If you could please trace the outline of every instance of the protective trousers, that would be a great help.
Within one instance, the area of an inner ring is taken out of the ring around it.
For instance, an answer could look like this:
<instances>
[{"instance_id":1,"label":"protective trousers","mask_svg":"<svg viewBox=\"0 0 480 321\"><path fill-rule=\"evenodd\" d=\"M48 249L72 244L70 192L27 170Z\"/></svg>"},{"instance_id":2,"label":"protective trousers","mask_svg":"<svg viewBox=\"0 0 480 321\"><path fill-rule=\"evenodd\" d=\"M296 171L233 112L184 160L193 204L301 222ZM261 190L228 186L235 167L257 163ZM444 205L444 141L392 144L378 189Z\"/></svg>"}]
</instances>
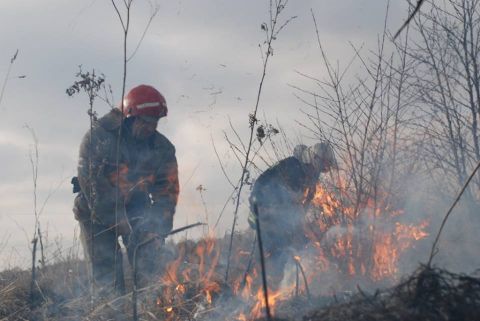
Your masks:
<instances>
[{"instance_id":1,"label":"protective trousers","mask_svg":"<svg viewBox=\"0 0 480 321\"><path fill-rule=\"evenodd\" d=\"M118 239L115 230L98 224L93 224L93 231L91 221L80 221L81 233L81 238L84 252L88 262L91 281L94 281L99 294L107 294L111 292L121 295L125 293L125 280L123 264L123 257ZM155 240L145 243L142 233L134 229L134 232L130 235L121 236L122 242L126 247L128 259L131 269L136 275L136 283L139 288L146 286L152 282L152 278L159 272L160 260L160 248L163 244L163 239ZM93 242L91 242L92 236L93 232ZM135 254L136 265L134 261Z\"/></svg>"},{"instance_id":2,"label":"protective trousers","mask_svg":"<svg viewBox=\"0 0 480 321\"><path fill-rule=\"evenodd\" d=\"M306 243L306 238L303 232L303 207L291 205L279 207L269 206L262 206L258 207L259 220L261 228L263 248L266 256L265 260L266 266L268 286L274 290L278 289L284 277L284 272L286 264L291 258L294 253L302 249Z\"/></svg>"},{"instance_id":3,"label":"protective trousers","mask_svg":"<svg viewBox=\"0 0 480 321\"><path fill-rule=\"evenodd\" d=\"M79 221L81 231L80 235L84 251L85 256L88 261L90 281L94 282L99 294L107 294L113 291L117 294L120 295L125 293L125 285L123 269L123 259L119 242L118 241L115 229L109 229L102 225L96 224L92 224L90 220Z\"/></svg>"}]
</instances>

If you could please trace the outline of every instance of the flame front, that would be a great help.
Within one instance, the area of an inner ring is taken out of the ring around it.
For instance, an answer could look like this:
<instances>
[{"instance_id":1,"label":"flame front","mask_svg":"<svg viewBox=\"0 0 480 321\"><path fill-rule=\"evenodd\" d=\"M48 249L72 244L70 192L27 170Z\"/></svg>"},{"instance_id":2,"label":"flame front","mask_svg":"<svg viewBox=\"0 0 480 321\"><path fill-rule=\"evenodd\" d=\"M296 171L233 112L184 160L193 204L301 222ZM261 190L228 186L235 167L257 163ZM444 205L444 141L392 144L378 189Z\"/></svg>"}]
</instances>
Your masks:
<instances>
[{"instance_id":1,"label":"flame front","mask_svg":"<svg viewBox=\"0 0 480 321\"><path fill-rule=\"evenodd\" d=\"M268 303L272 314L277 314L280 303L290 300L293 296L310 295L309 285L324 284L330 277L333 270L339 277L333 290L324 285L317 294L328 294L339 291L354 290L360 279L371 284L387 284L394 281L399 273L398 264L402 254L414 246L416 242L428 236L426 229L429 222L423 221L417 224L405 223L403 209L394 209L388 205L387 196L364 200L356 205L347 195L345 188L337 188L333 193L318 183L315 194L305 214L305 222L304 231L308 241L304 248L290 256L290 273L295 276L283 279L282 286L269 284ZM158 294L157 305L162 308L164 320L179 320L187 318L181 312L191 309L196 310L197 315L223 308L216 306L216 301L221 295L228 294L243 302L239 308L227 312L227 319L242 321L254 320L263 316L266 307L261 278L261 267L245 242L235 246L229 283L225 283L222 267L219 263L221 246L219 240L210 235L196 242L184 241L179 244L176 258L169 263L159 281L164 285Z\"/></svg>"},{"instance_id":2,"label":"flame front","mask_svg":"<svg viewBox=\"0 0 480 321\"><path fill-rule=\"evenodd\" d=\"M305 232L307 236L317 247L328 262L338 267L340 273L356 277L360 276L365 277L373 281L379 281L396 278L398 273L398 261L402 253L413 246L415 242L429 236L425 230L428 225L428 221L422 221L417 225L400 223L404 210L389 208L387 195L382 196L379 192L376 199L369 198L362 203L355 206L349 204L350 199L344 189L338 189L336 193L328 192L321 184L317 184L316 191L308 217Z\"/></svg>"}]
</instances>

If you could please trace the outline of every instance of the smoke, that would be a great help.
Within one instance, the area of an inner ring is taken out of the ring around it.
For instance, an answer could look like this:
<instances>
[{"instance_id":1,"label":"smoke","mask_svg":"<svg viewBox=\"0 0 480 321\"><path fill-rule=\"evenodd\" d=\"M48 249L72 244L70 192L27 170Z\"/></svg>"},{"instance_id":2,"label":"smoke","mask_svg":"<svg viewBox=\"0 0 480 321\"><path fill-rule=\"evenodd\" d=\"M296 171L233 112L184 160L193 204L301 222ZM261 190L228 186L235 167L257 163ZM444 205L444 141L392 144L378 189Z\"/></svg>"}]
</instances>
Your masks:
<instances>
[{"instance_id":1,"label":"smoke","mask_svg":"<svg viewBox=\"0 0 480 321\"><path fill-rule=\"evenodd\" d=\"M410 273L420 265L428 262L434 240L437 235L443 220L456 195L445 195L445 187L432 179L432 175L417 175L406 180L406 185L411 187L405 195L404 215L402 215L402 221L409 222L417 222L425 220L428 222L427 232L430 233L428 237L418 242L408 251L404 255L399 264L400 275L405 275ZM477 254L480 240L476 235L480 226L479 222L472 213L479 213L478 203L473 205L463 196L450 216L441 235L437 250L434 256L433 265L459 273L471 273L480 266L480 259Z\"/></svg>"}]
</instances>

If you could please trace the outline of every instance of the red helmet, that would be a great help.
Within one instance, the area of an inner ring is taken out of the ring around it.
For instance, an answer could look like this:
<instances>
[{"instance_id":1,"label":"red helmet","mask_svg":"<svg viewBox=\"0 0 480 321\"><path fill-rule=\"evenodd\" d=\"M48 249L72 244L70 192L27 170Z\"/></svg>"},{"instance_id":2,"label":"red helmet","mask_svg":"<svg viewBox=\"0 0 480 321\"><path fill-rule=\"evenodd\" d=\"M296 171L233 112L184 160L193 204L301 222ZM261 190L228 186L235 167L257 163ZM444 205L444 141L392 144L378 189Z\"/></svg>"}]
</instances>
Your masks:
<instances>
[{"instance_id":1,"label":"red helmet","mask_svg":"<svg viewBox=\"0 0 480 321\"><path fill-rule=\"evenodd\" d=\"M139 86L132 88L124 98L124 113L125 117L142 115L156 117L160 118L166 116L168 111L166 101L162 94L157 90L153 87L148 85L139 85Z\"/></svg>"}]
</instances>

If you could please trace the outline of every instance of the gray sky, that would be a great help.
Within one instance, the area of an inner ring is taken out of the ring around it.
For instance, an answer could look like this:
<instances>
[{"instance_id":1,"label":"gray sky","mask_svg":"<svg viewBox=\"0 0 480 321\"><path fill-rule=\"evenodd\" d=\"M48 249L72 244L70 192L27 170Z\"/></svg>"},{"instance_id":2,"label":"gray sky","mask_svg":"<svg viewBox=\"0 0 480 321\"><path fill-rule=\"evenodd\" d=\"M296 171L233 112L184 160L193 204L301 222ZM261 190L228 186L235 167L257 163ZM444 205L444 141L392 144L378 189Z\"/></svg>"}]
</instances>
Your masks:
<instances>
[{"instance_id":1,"label":"gray sky","mask_svg":"<svg viewBox=\"0 0 480 321\"><path fill-rule=\"evenodd\" d=\"M1 0L0 5L0 85L4 80L13 54L19 49L17 60L13 64L0 107L0 150L2 161L0 174L0 262L24 265L29 260L26 251L33 229L33 192L29 154L33 139L24 127L27 123L37 134L40 154L38 196L39 204L60 184L59 189L50 197L41 217L42 228L47 229L50 242L61 235L65 247L71 242L76 224L71 211L73 197L69 180L75 174L79 141L88 128L87 98L83 96L67 97L65 90L72 82L80 64L87 70L94 69L105 74L113 89L116 103L120 100L122 67L122 31L110 1L102 0ZM204 194L211 222L216 219L231 190L219 167L211 143L212 136L229 175L238 180L239 169L223 137L223 130L230 132L228 122L229 117L243 138L247 140L248 114L253 111L262 65L258 44L265 39L259 25L268 19L268 1L258 0L230 1L222 0L159 0L160 9L138 51L128 66L127 88L143 83L154 85L165 95L169 106L169 119L161 122L158 129L176 145L182 188L174 226L204 219L204 210L197 187L200 183L207 189ZM322 41L331 59L345 65L352 54L349 40L356 45L365 44L366 49L375 48L377 36L382 32L387 0L290 0L281 18L297 17L281 33L274 45L274 55L270 63L261 102L260 113L265 113L271 122L279 122L289 134L310 143L294 121L302 121L301 104L293 95L288 83L307 88L312 84L294 71L304 72L320 78L324 76L310 10L315 12ZM136 0L132 10L129 52L134 49L147 22L150 10L146 1ZM388 27L394 33L406 15L406 3L402 0L391 0ZM233 210L231 206L226 211L218 233L222 234L230 224ZM99 101L94 107L102 116L110 107ZM245 215L241 216L240 227L245 227Z\"/></svg>"}]
</instances>

